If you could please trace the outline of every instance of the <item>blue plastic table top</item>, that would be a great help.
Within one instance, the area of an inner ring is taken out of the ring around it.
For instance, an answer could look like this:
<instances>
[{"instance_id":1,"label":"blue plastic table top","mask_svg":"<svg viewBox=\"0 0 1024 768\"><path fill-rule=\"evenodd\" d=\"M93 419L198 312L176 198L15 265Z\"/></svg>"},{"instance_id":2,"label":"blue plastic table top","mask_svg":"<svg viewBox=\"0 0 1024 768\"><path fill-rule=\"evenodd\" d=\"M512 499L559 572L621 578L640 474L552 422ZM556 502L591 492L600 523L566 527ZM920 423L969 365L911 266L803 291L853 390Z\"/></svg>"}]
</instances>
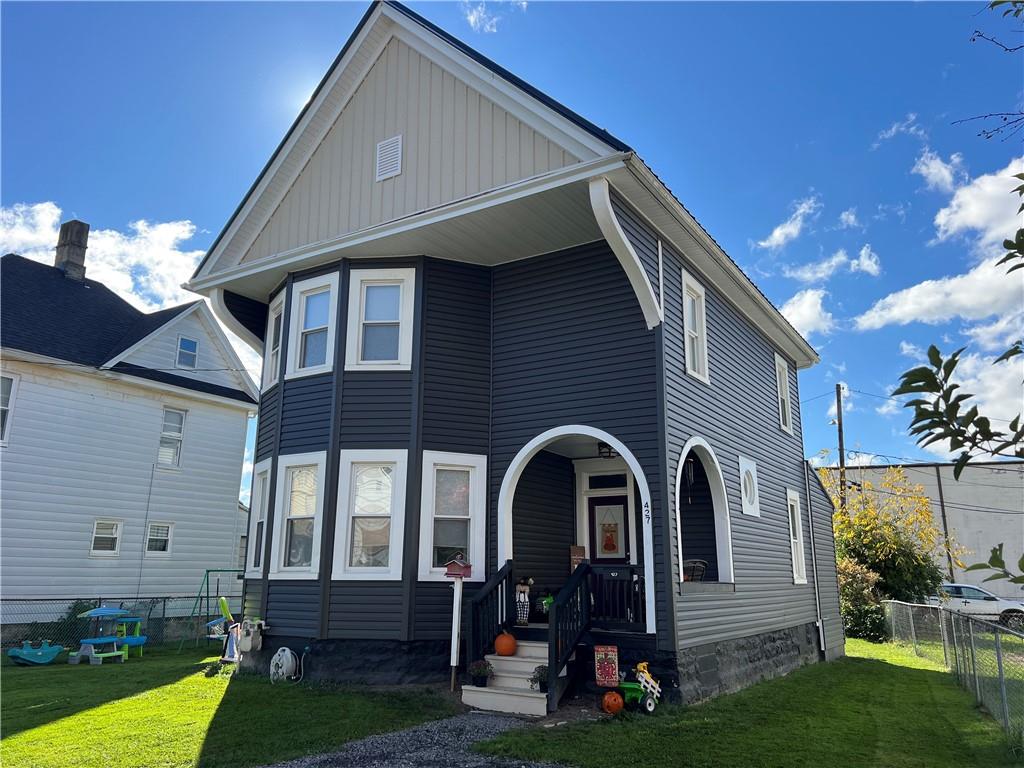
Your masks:
<instances>
[{"instance_id":1,"label":"blue plastic table top","mask_svg":"<svg viewBox=\"0 0 1024 768\"><path fill-rule=\"evenodd\" d=\"M129 612L127 610L111 607L101 606L78 614L78 618L102 618L122 616L126 616Z\"/></svg>"},{"instance_id":2,"label":"blue plastic table top","mask_svg":"<svg viewBox=\"0 0 1024 768\"><path fill-rule=\"evenodd\" d=\"M147 635L141 635L137 636L129 636L124 638L120 638L116 641L118 645L126 645L130 647L142 646L146 644L148 639Z\"/></svg>"},{"instance_id":3,"label":"blue plastic table top","mask_svg":"<svg viewBox=\"0 0 1024 768\"><path fill-rule=\"evenodd\" d=\"M88 638L79 641L83 644L98 645L115 643L123 639L115 636L102 636L104 637Z\"/></svg>"},{"instance_id":4,"label":"blue plastic table top","mask_svg":"<svg viewBox=\"0 0 1024 768\"><path fill-rule=\"evenodd\" d=\"M140 623L142 618L134 617L124 617L117 620L118 623L129 624Z\"/></svg>"}]
</instances>

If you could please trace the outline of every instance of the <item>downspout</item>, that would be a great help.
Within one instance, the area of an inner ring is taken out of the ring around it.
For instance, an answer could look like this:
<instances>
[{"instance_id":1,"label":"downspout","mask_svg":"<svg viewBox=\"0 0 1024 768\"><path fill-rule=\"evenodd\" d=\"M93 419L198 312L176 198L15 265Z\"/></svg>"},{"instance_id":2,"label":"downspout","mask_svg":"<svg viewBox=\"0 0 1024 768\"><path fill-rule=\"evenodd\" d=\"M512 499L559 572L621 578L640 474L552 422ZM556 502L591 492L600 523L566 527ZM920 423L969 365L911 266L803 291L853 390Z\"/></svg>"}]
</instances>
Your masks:
<instances>
[{"instance_id":1,"label":"downspout","mask_svg":"<svg viewBox=\"0 0 1024 768\"><path fill-rule=\"evenodd\" d=\"M806 493L810 533L812 572L816 609L816 625L818 629L820 651L824 654L826 647L826 643L821 606L816 553L814 523L814 512L811 497L808 462L804 461L805 494Z\"/></svg>"}]
</instances>

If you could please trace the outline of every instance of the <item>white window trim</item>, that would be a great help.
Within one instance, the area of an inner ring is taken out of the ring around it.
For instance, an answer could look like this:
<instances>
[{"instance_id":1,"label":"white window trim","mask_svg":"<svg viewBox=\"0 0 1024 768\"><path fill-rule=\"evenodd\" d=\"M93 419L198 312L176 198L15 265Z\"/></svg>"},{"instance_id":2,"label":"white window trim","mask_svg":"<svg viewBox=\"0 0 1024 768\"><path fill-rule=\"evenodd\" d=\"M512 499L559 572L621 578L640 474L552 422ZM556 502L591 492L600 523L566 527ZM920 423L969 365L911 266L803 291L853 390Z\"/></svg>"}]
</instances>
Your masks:
<instances>
[{"instance_id":1,"label":"white window trim","mask_svg":"<svg viewBox=\"0 0 1024 768\"><path fill-rule=\"evenodd\" d=\"M20 381L20 376L14 373L3 371L1 376L12 379L12 383L10 395L8 403L8 408L6 428L2 436L0 434L0 447L7 447L12 427L17 393Z\"/></svg>"},{"instance_id":2,"label":"white window trim","mask_svg":"<svg viewBox=\"0 0 1024 768\"><path fill-rule=\"evenodd\" d=\"M119 557L120 549L124 534L124 519L104 517L94 518L93 527L90 534L89 547L89 556L97 558L108 558ZM114 551L97 550L93 549L96 533L96 526L100 523L111 523L117 526L116 546Z\"/></svg>"},{"instance_id":3,"label":"white window trim","mask_svg":"<svg viewBox=\"0 0 1024 768\"><path fill-rule=\"evenodd\" d=\"M337 510L335 524L335 539L331 578L337 580L400 580L402 576L405 524L408 453L405 449L393 450L341 450L337 495ZM362 463L381 464L394 464L388 567L352 567L348 563L351 527L351 511L350 507L352 471L353 465Z\"/></svg>"},{"instance_id":4,"label":"white window trim","mask_svg":"<svg viewBox=\"0 0 1024 768\"><path fill-rule=\"evenodd\" d=\"M266 544L269 531L267 524L267 514L270 503L269 488L271 477L272 460L268 458L254 465L251 483L250 511L247 538L245 573L246 578L261 578L266 556ZM253 566L257 545L256 528L261 515L264 522L263 534L261 543L263 550L258 567ZM257 493L257 479L262 473L267 473L267 494L266 498L260 498Z\"/></svg>"},{"instance_id":5,"label":"white window trim","mask_svg":"<svg viewBox=\"0 0 1024 768\"><path fill-rule=\"evenodd\" d=\"M682 268L682 304L683 334L683 350L686 372L691 376L705 383L710 385L710 363L708 355L707 325L706 316L706 292L702 284L695 280L686 270ZM686 304L687 294L692 292L699 297L699 315L700 331L697 335L704 364L703 372L695 370L691 367L692 360L688 352L688 337L691 332L687 320Z\"/></svg>"},{"instance_id":6,"label":"white window trim","mask_svg":"<svg viewBox=\"0 0 1024 768\"><path fill-rule=\"evenodd\" d=\"M334 365L334 357L339 276L337 272L327 274L297 282L292 285L290 318L287 339L287 366L285 374L285 380L301 377L331 372ZM312 366L299 368L301 350L301 325L303 310L303 295L320 292L326 288L329 292L328 317L325 364Z\"/></svg>"},{"instance_id":7,"label":"white window trim","mask_svg":"<svg viewBox=\"0 0 1024 768\"><path fill-rule=\"evenodd\" d=\"M437 451L423 451L420 533L418 575L420 581L447 581L444 568L431 567L433 542L434 499L436 467L470 469L470 479L469 552L465 553L473 568L472 575L467 582L481 582L485 579L487 497L487 457L483 455L453 453Z\"/></svg>"},{"instance_id":8,"label":"white window trim","mask_svg":"<svg viewBox=\"0 0 1024 768\"><path fill-rule=\"evenodd\" d=\"M393 268L389 269L351 269L348 302L345 370L382 371L407 371L411 369L416 279L416 268ZM399 347L398 360L393 362L361 361L361 346L364 285L372 282L401 283L399 330Z\"/></svg>"},{"instance_id":9,"label":"white window trim","mask_svg":"<svg viewBox=\"0 0 1024 768\"><path fill-rule=\"evenodd\" d=\"M319 572L319 568L323 513L326 455L325 451L285 455L278 458L276 473L277 481L275 497L275 517L270 559L269 575L271 579L317 579ZM317 469L317 494L314 521L313 541L310 566L295 567L283 567L284 549L283 544L286 528L285 499L287 490L284 483L289 467L315 465Z\"/></svg>"},{"instance_id":10,"label":"white window trim","mask_svg":"<svg viewBox=\"0 0 1024 768\"><path fill-rule=\"evenodd\" d=\"M199 352L200 342L199 340L183 334L178 334L175 352L175 367L179 369L194 371L199 368ZM190 367L180 363L181 349L181 343L182 339L193 342L196 346L195 357L195 365Z\"/></svg>"},{"instance_id":11,"label":"white window trim","mask_svg":"<svg viewBox=\"0 0 1024 768\"><path fill-rule=\"evenodd\" d=\"M790 543L793 574L793 583L798 584L807 584L806 561L804 547L802 511L799 492L788 488L786 492L787 500L786 518L787 522L787 532ZM795 505L796 510L797 534L795 544L793 541L790 518L790 505ZM799 553L799 568L798 566L797 553Z\"/></svg>"},{"instance_id":12,"label":"white window trim","mask_svg":"<svg viewBox=\"0 0 1024 768\"><path fill-rule=\"evenodd\" d=\"M146 525L145 537L143 543L144 557L161 559L170 557L173 550L173 543L174 523L167 521L151 521ZM168 535L167 540L168 544L166 552L150 551L148 547L150 536L150 531L154 525L163 526L168 526Z\"/></svg>"},{"instance_id":13,"label":"white window trim","mask_svg":"<svg viewBox=\"0 0 1024 768\"><path fill-rule=\"evenodd\" d=\"M267 326L265 336L263 362L263 383L260 391L266 391L278 382L280 367L280 357L284 344L285 328L283 315L285 296L285 291L281 291L278 297L270 303L268 311ZM276 315L282 315L281 339L279 343L278 356L278 362L277 366L272 366L269 346L272 342L273 320Z\"/></svg>"},{"instance_id":14,"label":"white window trim","mask_svg":"<svg viewBox=\"0 0 1024 768\"><path fill-rule=\"evenodd\" d=\"M776 397L780 428L789 434L793 436L793 406L789 384L789 365L787 361L775 352ZM785 400L788 417L788 425L784 417L783 400Z\"/></svg>"},{"instance_id":15,"label":"white window trim","mask_svg":"<svg viewBox=\"0 0 1024 768\"><path fill-rule=\"evenodd\" d=\"M168 405L163 405L160 414L161 418L160 425L160 431L157 443L157 459L155 465L158 470L172 472L178 472L182 469L184 454L184 438L188 420L189 411L184 408ZM164 438L165 434L164 429L164 416L167 411L174 411L182 414L182 423L181 432L179 440L179 447L177 457L177 463L172 464L162 463L159 457L160 446L159 441Z\"/></svg>"},{"instance_id":16,"label":"white window trim","mask_svg":"<svg viewBox=\"0 0 1024 768\"><path fill-rule=\"evenodd\" d=\"M741 455L738 457L739 471L739 490L741 501L742 514L746 515L760 517L760 493L758 481L756 462ZM745 474L748 470L752 473L755 491L755 498L753 504L749 503L743 490L743 479Z\"/></svg>"}]
</instances>

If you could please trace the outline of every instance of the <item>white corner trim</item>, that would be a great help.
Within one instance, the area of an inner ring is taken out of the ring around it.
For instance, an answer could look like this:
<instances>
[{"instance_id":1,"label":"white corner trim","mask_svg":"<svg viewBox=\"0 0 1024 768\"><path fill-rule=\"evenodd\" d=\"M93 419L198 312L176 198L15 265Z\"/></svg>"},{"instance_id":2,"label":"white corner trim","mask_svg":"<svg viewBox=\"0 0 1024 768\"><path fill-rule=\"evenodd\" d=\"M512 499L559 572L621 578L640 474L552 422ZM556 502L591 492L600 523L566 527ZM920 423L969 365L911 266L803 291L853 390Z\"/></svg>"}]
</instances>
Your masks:
<instances>
[{"instance_id":1,"label":"white corner trim","mask_svg":"<svg viewBox=\"0 0 1024 768\"><path fill-rule=\"evenodd\" d=\"M393 581L402 579L404 545L408 449L367 450L352 450L342 449L340 453L340 468L338 478L334 548L330 578L334 580L370 580ZM390 506L389 562L387 567L351 567L347 562L349 552L352 512L350 508L352 471L353 465L362 463L381 464L392 464L394 468Z\"/></svg>"},{"instance_id":2,"label":"white corner trim","mask_svg":"<svg viewBox=\"0 0 1024 768\"><path fill-rule=\"evenodd\" d=\"M716 536L716 554L719 582L734 583L735 578L732 551L731 525L728 499L721 467L711 445L703 437L693 436L686 442L681 451L676 470L675 487L675 511L677 531L677 560L679 571L679 579L682 583L683 569L681 490L685 460L690 453L694 452L701 461L708 478L711 490Z\"/></svg>"},{"instance_id":3,"label":"white corner trim","mask_svg":"<svg viewBox=\"0 0 1024 768\"><path fill-rule=\"evenodd\" d=\"M610 201L610 187L606 177L594 177L589 180L589 193L591 206L600 230L621 264L640 303L648 328L652 329L662 322L663 317L660 305L643 265L618 222Z\"/></svg>"},{"instance_id":4,"label":"white corner trim","mask_svg":"<svg viewBox=\"0 0 1024 768\"><path fill-rule=\"evenodd\" d=\"M226 306L223 287L215 287L210 292L208 296L214 314L220 322L243 341L259 355L263 355L263 342L253 333L238 321Z\"/></svg>"},{"instance_id":5,"label":"white corner trim","mask_svg":"<svg viewBox=\"0 0 1024 768\"><path fill-rule=\"evenodd\" d=\"M439 467L445 468L466 469L470 470L470 518L469 551L464 554L473 568L473 574L466 582L482 582L486 580L486 535L488 502L487 483L487 455L465 454L428 450L424 450L421 484L420 513L420 532L418 566L418 580L423 581L450 581L445 575L445 569L431 567L433 542L435 469Z\"/></svg>"},{"instance_id":6,"label":"white corner trim","mask_svg":"<svg viewBox=\"0 0 1024 768\"><path fill-rule=\"evenodd\" d=\"M650 491L642 466L626 445L608 432L585 425L572 424L553 428L535 437L522 447L513 459L503 477L498 499L497 518L498 568L513 557L513 524L512 506L515 492L519 479L532 458L546 446L565 436L585 436L595 438L608 444L619 453L633 475L633 479L640 494L644 548L646 623L646 633L656 633L655 584L656 579L647 577L656 573L654 565L653 518Z\"/></svg>"}]
</instances>

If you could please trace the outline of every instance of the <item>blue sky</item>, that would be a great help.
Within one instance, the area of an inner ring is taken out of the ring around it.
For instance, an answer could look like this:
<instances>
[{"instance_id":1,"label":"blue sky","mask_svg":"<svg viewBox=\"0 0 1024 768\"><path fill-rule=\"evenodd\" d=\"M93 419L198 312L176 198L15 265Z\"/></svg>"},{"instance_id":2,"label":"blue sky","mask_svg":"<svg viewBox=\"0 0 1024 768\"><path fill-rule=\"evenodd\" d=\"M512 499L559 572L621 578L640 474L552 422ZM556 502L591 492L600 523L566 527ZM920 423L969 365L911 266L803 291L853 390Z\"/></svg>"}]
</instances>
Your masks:
<instances>
[{"instance_id":1,"label":"blue sky","mask_svg":"<svg viewBox=\"0 0 1024 768\"><path fill-rule=\"evenodd\" d=\"M835 446L826 394L841 380L852 390L846 424L849 450L932 460L905 436L906 417L883 396L931 340L950 348L972 342L964 373L994 415L1009 418L1021 409L1020 368L988 366L1000 343L1023 332L1024 278L1006 278L982 265L1016 224L1009 175L1024 163L1020 141L983 140L954 120L1019 105L1024 87L1020 61L969 37L977 26L1014 40L1005 23L979 3L851 4L412 3L414 9L633 146L757 284L803 330L822 355L822 364L800 375L806 453ZM47 259L59 218L80 217L94 227L93 276L107 276L141 306L161 306L189 298L177 287L230 215L365 10L364 3L2 4L2 224L0 246Z\"/></svg>"}]
</instances>

